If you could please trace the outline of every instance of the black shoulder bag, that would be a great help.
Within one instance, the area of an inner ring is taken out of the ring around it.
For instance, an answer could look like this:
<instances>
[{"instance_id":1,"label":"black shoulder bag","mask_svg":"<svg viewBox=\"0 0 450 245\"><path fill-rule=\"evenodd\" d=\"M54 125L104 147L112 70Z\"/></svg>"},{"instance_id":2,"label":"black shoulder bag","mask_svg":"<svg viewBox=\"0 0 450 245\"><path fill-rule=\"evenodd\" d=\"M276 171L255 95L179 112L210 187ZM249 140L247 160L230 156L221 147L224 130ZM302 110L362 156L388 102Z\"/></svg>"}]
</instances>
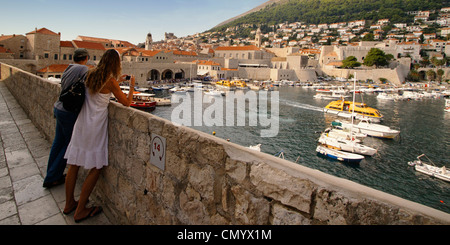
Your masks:
<instances>
[{"instance_id":1,"label":"black shoulder bag","mask_svg":"<svg viewBox=\"0 0 450 245\"><path fill-rule=\"evenodd\" d=\"M61 92L59 99L63 104L64 109L71 112L78 113L80 112L85 100L85 84L86 74L82 76L75 82Z\"/></svg>"}]
</instances>

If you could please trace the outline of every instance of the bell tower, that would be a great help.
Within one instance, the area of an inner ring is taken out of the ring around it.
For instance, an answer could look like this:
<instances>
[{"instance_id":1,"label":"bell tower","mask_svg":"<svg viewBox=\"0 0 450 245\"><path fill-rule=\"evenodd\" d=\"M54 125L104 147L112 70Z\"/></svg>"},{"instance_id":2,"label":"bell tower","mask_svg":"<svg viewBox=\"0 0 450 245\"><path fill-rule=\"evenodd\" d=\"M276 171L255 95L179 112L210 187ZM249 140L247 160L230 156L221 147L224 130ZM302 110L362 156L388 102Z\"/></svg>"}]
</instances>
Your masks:
<instances>
[{"instance_id":1,"label":"bell tower","mask_svg":"<svg viewBox=\"0 0 450 245\"><path fill-rule=\"evenodd\" d=\"M148 33L146 38L145 45L145 50L152 50L152 42L153 42L152 38L152 34L150 33Z\"/></svg>"},{"instance_id":2,"label":"bell tower","mask_svg":"<svg viewBox=\"0 0 450 245\"><path fill-rule=\"evenodd\" d=\"M261 42L262 33L260 28L258 28L258 29L255 36L255 45L259 48L261 48L261 44L262 40Z\"/></svg>"}]
</instances>

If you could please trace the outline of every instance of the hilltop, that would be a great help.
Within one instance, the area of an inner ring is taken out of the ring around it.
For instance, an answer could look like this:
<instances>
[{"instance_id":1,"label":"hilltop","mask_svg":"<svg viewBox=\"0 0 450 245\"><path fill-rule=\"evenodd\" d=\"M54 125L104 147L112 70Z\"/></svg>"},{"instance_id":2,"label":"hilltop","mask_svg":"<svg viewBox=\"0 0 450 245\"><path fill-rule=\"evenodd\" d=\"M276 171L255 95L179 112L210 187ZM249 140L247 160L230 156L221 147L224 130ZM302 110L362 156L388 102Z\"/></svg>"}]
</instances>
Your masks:
<instances>
[{"instance_id":1,"label":"hilltop","mask_svg":"<svg viewBox=\"0 0 450 245\"><path fill-rule=\"evenodd\" d=\"M304 22L308 24L314 24L344 22L361 19L377 21L377 20L387 18L394 22L404 22L408 23L413 21L410 15L405 13L411 11L439 9L449 5L450 1L434 0L374 0L370 1L364 0L271 0L241 15L221 23L212 29L212 31L222 31L230 27L245 24L251 24L262 25L260 24L272 25L287 22Z\"/></svg>"},{"instance_id":2,"label":"hilltop","mask_svg":"<svg viewBox=\"0 0 450 245\"><path fill-rule=\"evenodd\" d=\"M213 28L217 28L224 25L225 25L231 22L239 19L245 16L253 13L263 9L271 5L279 3L287 2L290 0L270 0L266 2L246 12L242 14L220 23Z\"/></svg>"}]
</instances>

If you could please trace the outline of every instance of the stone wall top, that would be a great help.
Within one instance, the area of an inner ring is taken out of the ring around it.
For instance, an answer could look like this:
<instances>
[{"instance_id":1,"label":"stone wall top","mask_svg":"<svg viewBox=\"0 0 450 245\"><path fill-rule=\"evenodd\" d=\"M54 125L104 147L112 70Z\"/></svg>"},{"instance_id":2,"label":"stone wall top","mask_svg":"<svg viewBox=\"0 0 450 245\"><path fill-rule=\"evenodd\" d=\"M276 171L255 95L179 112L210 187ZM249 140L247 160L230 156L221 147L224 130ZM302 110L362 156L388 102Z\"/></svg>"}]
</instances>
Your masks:
<instances>
[{"instance_id":1,"label":"stone wall top","mask_svg":"<svg viewBox=\"0 0 450 245\"><path fill-rule=\"evenodd\" d=\"M450 224L450 214L382 192L377 190L278 158L267 154L254 151L247 148L186 127L177 126L165 119L112 102L109 107L109 166L105 168L98 182L93 195L104 206L106 215L117 224L183 224L194 225L203 224L274 225L289 224ZM52 140L55 123L52 112L53 104L59 93L61 86L1 63L1 82L5 83L34 123ZM150 163L150 143L152 133L165 137L168 146L164 171Z\"/></svg>"}]
</instances>

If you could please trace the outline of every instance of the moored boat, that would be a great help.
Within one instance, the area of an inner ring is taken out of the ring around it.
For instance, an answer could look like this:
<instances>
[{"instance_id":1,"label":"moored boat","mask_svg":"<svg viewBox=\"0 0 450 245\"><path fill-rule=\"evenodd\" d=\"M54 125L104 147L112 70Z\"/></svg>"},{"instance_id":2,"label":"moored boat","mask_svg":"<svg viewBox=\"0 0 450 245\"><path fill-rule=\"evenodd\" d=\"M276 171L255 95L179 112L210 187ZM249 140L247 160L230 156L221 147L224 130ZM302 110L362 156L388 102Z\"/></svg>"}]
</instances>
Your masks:
<instances>
[{"instance_id":1,"label":"moored boat","mask_svg":"<svg viewBox=\"0 0 450 245\"><path fill-rule=\"evenodd\" d=\"M155 94L143 93L138 92L134 92L133 96L133 100L130 106L131 107L148 111L152 111L155 110L157 103L154 98ZM128 91L124 91L125 94L128 94Z\"/></svg>"},{"instance_id":2,"label":"moored boat","mask_svg":"<svg viewBox=\"0 0 450 245\"><path fill-rule=\"evenodd\" d=\"M225 96L225 92L217 90L206 90L205 93L205 95L214 96Z\"/></svg>"},{"instance_id":3,"label":"moored boat","mask_svg":"<svg viewBox=\"0 0 450 245\"><path fill-rule=\"evenodd\" d=\"M234 90L236 89L236 86L234 82L227 80L224 80L216 82L216 87L221 88L219 89Z\"/></svg>"},{"instance_id":4,"label":"moored boat","mask_svg":"<svg viewBox=\"0 0 450 245\"><path fill-rule=\"evenodd\" d=\"M348 91L341 89L331 89L333 90L325 89L317 89L316 91L316 95L314 95L314 98L317 99L331 100L338 99L343 99L350 97L348 94Z\"/></svg>"},{"instance_id":5,"label":"moored boat","mask_svg":"<svg viewBox=\"0 0 450 245\"><path fill-rule=\"evenodd\" d=\"M168 90L172 93L180 94L184 94L188 91L186 89L178 87L175 87Z\"/></svg>"},{"instance_id":6,"label":"moored boat","mask_svg":"<svg viewBox=\"0 0 450 245\"><path fill-rule=\"evenodd\" d=\"M450 112L450 99L446 99L446 103L444 111L446 112Z\"/></svg>"},{"instance_id":7,"label":"moored boat","mask_svg":"<svg viewBox=\"0 0 450 245\"><path fill-rule=\"evenodd\" d=\"M416 171L423 173L428 175L445 181L450 182L450 171L447 170L445 166L441 167L437 167L429 158L429 163L427 163L421 160L422 157L427 157L425 156L427 155L423 154L419 156L418 155L417 160L408 163L409 166L414 166Z\"/></svg>"},{"instance_id":8,"label":"moored boat","mask_svg":"<svg viewBox=\"0 0 450 245\"><path fill-rule=\"evenodd\" d=\"M319 154L329 158L343 162L352 163L360 163L364 158L364 156L357 154L353 153L345 152L338 150L329 148L322 145L318 145L317 149L316 147L316 152Z\"/></svg>"},{"instance_id":9,"label":"moored boat","mask_svg":"<svg viewBox=\"0 0 450 245\"><path fill-rule=\"evenodd\" d=\"M327 134L323 133L319 139L319 143L336 148L336 149L348 152L355 153L363 155L372 156L377 153L377 150L373 148L366 146L351 140L341 139L330 137Z\"/></svg>"},{"instance_id":10,"label":"moored boat","mask_svg":"<svg viewBox=\"0 0 450 245\"><path fill-rule=\"evenodd\" d=\"M235 85L237 89L246 90L244 89L249 89L249 87L248 87L246 82L245 81L237 80L238 81L234 81Z\"/></svg>"},{"instance_id":11,"label":"moored boat","mask_svg":"<svg viewBox=\"0 0 450 245\"><path fill-rule=\"evenodd\" d=\"M361 143L364 138L368 136L365 134L358 133L358 134L347 131L342 129L334 128L327 128L324 132L328 137L332 137L338 139L346 140L350 140L355 142L357 143Z\"/></svg>"},{"instance_id":12,"label":"moored boat","mask_svg":"<svg viewBox=\"0 0 450 245\"><path fill-rule=\"evenodd\" d=\"M256 151L261 152L261 144L256 145L247 147L248 148Z\"/></svg>"},{"instance_id":13,"label":"moored boat","mask_svg":"<svg viewBox=\"0 0 450 245\"><path fill-rule=\"evenodd\" d=\"M372 122L381 122L383 115L376 109L369 107L365 103L354 102L342 100L336 100L338 101L333 101L326 106L323 111L326 113L334 114L346 118L351 118L354 114L354 118L359 120L366 119L370 120Z\"/></svg>"},{"instance_id":14,"label":"moored boat","mask_svg":"<svg viewBox=\"0 0 450 245\"><path fill-rule=\"evenodd\" d=\"M365 134L372 137L383 138L392 139L396 137L400 134L400 130L391 129L390 127L378 124L372 123L367 120L363 120L357 124L355 124L339 121L334 121L333 124L340 125L342 128L347 129L352 129L357 132Z\"/></svg>"}]
</instances>

